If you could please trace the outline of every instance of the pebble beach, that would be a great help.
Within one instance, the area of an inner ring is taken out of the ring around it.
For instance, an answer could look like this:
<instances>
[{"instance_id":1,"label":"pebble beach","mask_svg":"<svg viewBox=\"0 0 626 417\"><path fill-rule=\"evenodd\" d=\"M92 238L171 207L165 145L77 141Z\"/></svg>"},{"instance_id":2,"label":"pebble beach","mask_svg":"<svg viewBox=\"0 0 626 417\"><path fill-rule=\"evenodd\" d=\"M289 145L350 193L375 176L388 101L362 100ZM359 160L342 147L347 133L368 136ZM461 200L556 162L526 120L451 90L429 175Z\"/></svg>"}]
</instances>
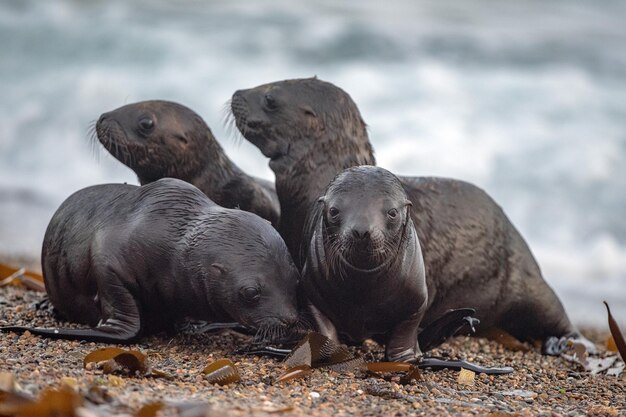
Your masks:
<instances>
[{"instance_id":1,"label":"pebble beach","mask_svg":"<svg viewBox=\"0 0 626 417\"><path fill-rule=\"evenodd\" d=\"M86 398L76 416L134 416L146 404L161 402L165 408L157 415L214 416L414 416L422 415L485 416L621 416L626 415L626 376L592 375L577 364L558 357L542 356L536 348L526 345L527 351L509 349L498 343L480 338L456 337L428 354L434 356L463 359L485 366L512 366L515 371L508 375L477 375L467 384L458 382L459 371L423 371L419 380L402 385L396 375L384 380L358 372L338 373L317 368L308 377L282 382L275 381L286 369L279 359L234 354L235 349L250 343L250 337L228 330L215 333L152 336L126 347L147 354L152 367L168 374L170 378L105 374L96 366L83 366L83 358L94 350L112 345L82 342L44 339L30 334L0 333L0 373L13 375L18 391L34 398L46 388L68 386ZM48 310L37 310L34 305L43 298L43 294L8 285L0 289L0 325L21 325L50 327L62 325L70 327L75 325L57 322ZM206 365L222 358L232 359L240 375L241 381L224 386L208 382L201 371ZM369 360L382 360L383 352L380 346L368 341L354 350ZM584 334L597 343L602 351L609 329L587 329Z\"/></svg>"}]
</instances>

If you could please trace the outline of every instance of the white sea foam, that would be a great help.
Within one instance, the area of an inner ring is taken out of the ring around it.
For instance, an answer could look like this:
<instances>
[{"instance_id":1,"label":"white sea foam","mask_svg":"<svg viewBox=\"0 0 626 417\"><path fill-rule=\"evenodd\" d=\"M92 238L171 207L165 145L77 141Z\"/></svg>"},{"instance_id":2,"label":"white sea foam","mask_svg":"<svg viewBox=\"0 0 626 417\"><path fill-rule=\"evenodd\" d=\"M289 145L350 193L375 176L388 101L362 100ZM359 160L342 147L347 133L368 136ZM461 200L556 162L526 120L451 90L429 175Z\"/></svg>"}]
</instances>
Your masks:
<instances>
[{"instance_id":1,"label":"white sea foam","mask_svg":"<svg viewBox=\"0 0 626 417\"><path fill-rule=\"evenodd\" d=\"M235 90L275 80L316 75L343 87L357 102L367 123L380 165L404 175L434 175L459 178L479 184L495 198L529 242L550 284L556 289L576 322L592 324L604 323L603 298L611 302L616 315L626 318L626 57L625 4L615 1L598 5L565 1L469 2L438 2L395 0L382 7L379 1L297 3L284 0L262 2L130 1L115 0L82 2L21 0L0 3L0 227L0 253L37 257L47 222L58 205L75 190L98 182L137 182L132 172L101 150L96 158L86 137L89 124L104 112L129 102L157 98L179 101L200 112L235 163L254 175L272 179L266 160L250 143L231 140L222 123L222 107Z\"/></svg>"}]
</instances>

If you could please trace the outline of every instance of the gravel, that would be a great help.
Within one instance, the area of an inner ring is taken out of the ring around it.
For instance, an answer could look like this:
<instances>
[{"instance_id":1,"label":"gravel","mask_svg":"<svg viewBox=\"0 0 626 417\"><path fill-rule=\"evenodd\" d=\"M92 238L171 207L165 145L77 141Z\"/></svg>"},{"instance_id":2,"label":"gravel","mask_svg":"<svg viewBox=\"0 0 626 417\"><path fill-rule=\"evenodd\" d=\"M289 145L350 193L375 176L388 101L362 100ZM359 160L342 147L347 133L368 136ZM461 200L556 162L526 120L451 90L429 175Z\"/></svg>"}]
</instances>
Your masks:
<instances>
[{"instance_id":1,"label":"gravel","mask_svg":"<svg viewBox=\"0 0 626 417\"><path fill-rule=\"evenodd\" d=\"M591 375L576 364L562 358L543 356L534 348L526 352L510 350L495 342L477 338L458 337L430 353L437 356L465 359L486 366L513 366L514 374L499 376L476 375L473 384L459 384L457 371L423 372L421 380L402 386L397 376L386 380L355 373L340 374L317 369L309 377L276 384L272 383L286 368L276 359L232 354L235 349L250 342L250 337L230 331L211 334L147 337L139 343L126 347L147 353L153 367L171 374L173 378L107 375L97 368L83 369L83 359L86 354L107 344L44 339L30 334L0 333L0 372L13 373L21 391L34 396L47 387L57 387L63 384L73 386L84 394L91 388L85 416L133 415L141 406L154 401L165 401L171 406L188 408L198 403L209 404L210 410L199 414L188 409L188 415L329 416L500 415L539 416L626 416L626 376ZM42 294L16 287L0 287L0 325L59 326L48 310L37 311L33 305L42 299ZM235 362L241 376L240 382L226 386L213 385L205 380L201 371L207 364L221 358L228 358ZM367 342L357 350L369 360L382 360L382 348L372 342ZM608 329L589 329L583 333L596 342L606 342ZM171 408L161 415L180 415Z\"/></svg>"}]
</instances>

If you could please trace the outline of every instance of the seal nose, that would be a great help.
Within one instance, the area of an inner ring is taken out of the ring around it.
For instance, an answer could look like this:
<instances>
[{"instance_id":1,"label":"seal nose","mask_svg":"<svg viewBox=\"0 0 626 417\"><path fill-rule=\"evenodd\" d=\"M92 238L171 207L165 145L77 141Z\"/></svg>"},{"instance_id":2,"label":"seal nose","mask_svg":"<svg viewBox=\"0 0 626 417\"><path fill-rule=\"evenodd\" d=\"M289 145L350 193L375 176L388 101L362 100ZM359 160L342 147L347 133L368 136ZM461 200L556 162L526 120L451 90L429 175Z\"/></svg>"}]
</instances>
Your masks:
<instances>
[{"instance_id":1,"label":"seal nose","mask_svg":"<svg viewBox=\"0 0 626 417\"><path fill-rule=\"evenodd\" d=\"M366 239L370 237L370 232L368 229L362 230L356 229L358 228L353 228L352 230L352 234L354 238L358 240L362 240Z\"/></svg>"},{"instance_id":2,"label":"seal nose","mask_svg":"<svg viewBox=\"0 0 626 417\"><path fill-rule=\"evenodd\" d=\"M98 120L98 122L96 123L100 124L107 120L109 118L110 114L111 113L103 113Z\"/></svg>"}]
</instances>

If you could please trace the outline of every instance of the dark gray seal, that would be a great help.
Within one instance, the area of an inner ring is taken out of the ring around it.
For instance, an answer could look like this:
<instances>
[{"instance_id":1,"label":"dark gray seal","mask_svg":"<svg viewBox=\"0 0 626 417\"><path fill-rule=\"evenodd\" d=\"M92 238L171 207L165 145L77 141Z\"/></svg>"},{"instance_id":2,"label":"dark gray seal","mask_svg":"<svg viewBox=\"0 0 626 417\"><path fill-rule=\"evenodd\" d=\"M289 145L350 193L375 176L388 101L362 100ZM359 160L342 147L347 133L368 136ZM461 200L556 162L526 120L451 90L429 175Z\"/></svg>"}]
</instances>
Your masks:
<instances>
[{"instance_id":1,"label":"dark gray seal","mask_svg":"<svg viewBox=\"0 0 626 417\"><path fill-rule=\"evenodd\" d=\"M422 249L426 272L429 300L423 322L426 326L449 309L474 307L482 329L500 327L522 340L542 339L544 353L556 354L563 350L567 338L579 336L566 314L558 298L542 277L539 267L524 240L500 208L483 190L466 182L450 179L422 177L399 177L413 205L411 214ZM237 127L245 137L271 159L270 165L276 176L277 191L281 204L281 224L279 229L297 263L302 266L301 249L309 244L304 236L303 224L308 212L333 178L344 169L359 165L376 165L364 122L356 105L347 93L330 83L311 78L274 82L234 93L231 106ZM506 296L507 293L516 294L518 298Z\"/></svg>"},{"instance_id":2,"label":"dark gray seal","mask_svg":"<svg viewBox=\"0 0 626 417\"><path fill-rule=\"evenodd\" d=\"M302 287L307 298L312 304L311 308L318 327L324 335L336 341L342 340L358 343L368 338L375 338L386 345L386 358L391 361L416 361L421 357L418 336L421 321L426 309L428 297L423 260L419 241L410 214L411 204L399 180L387 170L370 166L362 166L345 170L334 179L318 202L309 220L310 242L302 277Z\"/></svg>"},{"instance_id":3,"label":"dark gray seal","mask_svg":"<svg viewBox=\"0 0 626 417\"><path fill-rule=\"evenodd\" d=\"M102 114L96 124L95 131L100 142L114 157L134 171L142 185L167 177L177 178L195 185L217 204L227 208L237 208L254 213L270 221L276 226L280 216L280 207L273 183L247 175L228 158L203 119L192 110L178 103L159 100L151 100L126 105L110 112Z\"/></svg>"},{"instance_id":4,"label":"dark gray seal","mask_svg":"<svg viewBox=\"0 0 626 417\"><path fill-rule=\"evenodd\" d=\"M46 231L42 252L42 266L45 285L51 302L63 319L89 325L93 329L34 331L39 334L112 342L129 342L141 335L172 329L175 323L185 318L224 322L236 321L252 328L264 330L269 334L277 334L279 329L286 329L297 320L296 287L299 274L278 232L266 221L251 213L218 206L194 186L180 180L167 178L141 187L117 184L97 185L80 190L68 198L55 213Z\"/></svg>"}]
</instances>

